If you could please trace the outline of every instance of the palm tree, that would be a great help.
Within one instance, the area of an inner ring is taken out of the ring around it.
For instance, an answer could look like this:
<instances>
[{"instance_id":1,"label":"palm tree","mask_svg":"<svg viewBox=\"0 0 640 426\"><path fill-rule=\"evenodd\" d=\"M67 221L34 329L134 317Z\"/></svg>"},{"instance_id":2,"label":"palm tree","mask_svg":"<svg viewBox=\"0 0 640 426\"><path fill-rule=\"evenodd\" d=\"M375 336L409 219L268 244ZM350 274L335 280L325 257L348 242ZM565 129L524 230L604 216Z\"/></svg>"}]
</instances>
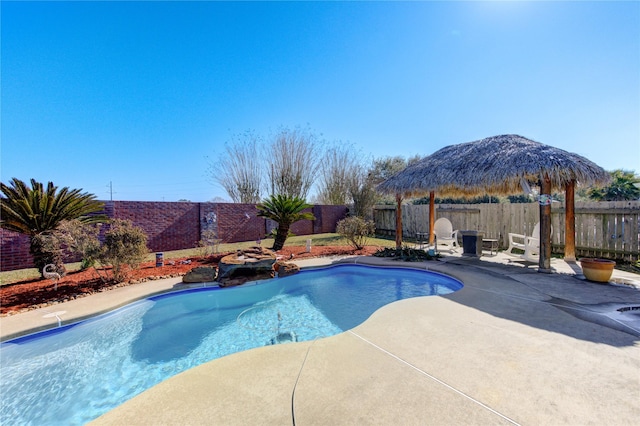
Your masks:
<instances>
[{"instance_id":1,"label":"palm tree","mask_svg":"<svg viewBox=\"0 0 640 426\"><path fill-rule=\"evenodd\" d=\"M611 183L607 186L603 188L592 188L589 192L589 198L599 201L615 201L638 200L640 197L640 177L632 172L619 169L610 172L611 176Z\"/></svg>"},{"instance_id":2,"label":"palm tree","mask_svg":"<svg viewBox=\"0 0 640 426\"><path fill-rule=\"evenodd\" d=\"M256 206L259 211L257 215L263 217L270 219L278 223L273 248L276 251L282 249L287 238L290 226L294 223L300 220L315 220L314 214L301 211L312 206L303 199L295 196L277 194L279 195L272 195Z\"/></svg>"},{"instance_id":3,"label":"palm tree","mask_svg":"<svg viewBox=\"0 0 640 426\"><path fill-rule=\"evenodd\" d=\"M31 189L21 180L14 178L8 184L0 183L0 190L4 197L0 201L0 227L30 236L30 252L34 259L34 263L41 273L45 265L52 263L56 265L60 273L64 273L60 249L52 238L48 238L62 220L77 219L84 223L97 223L106 221L106 215L89 215L102 211L104 207L103 203L96 200L94 195L86 193L81 193L81 189L70 190L67 186L59 190L52 182L48 182L46 190L42 184L31 178Z\"/></svg>"}]
</instances>

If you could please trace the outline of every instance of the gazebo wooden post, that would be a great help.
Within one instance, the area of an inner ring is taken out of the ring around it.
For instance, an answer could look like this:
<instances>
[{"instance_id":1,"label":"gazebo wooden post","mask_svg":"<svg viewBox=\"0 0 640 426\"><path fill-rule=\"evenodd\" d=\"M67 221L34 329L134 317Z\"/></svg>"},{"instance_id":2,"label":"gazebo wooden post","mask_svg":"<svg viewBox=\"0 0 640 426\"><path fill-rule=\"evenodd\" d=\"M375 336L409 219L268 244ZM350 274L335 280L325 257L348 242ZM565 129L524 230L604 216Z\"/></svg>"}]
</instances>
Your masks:
<instances>
[{"instance_id":1,"label":"gazebo wooden post","mask_svg":"<svg viewBox=\"0 0 640 426\"><path fill-rule=\"evenodd\" d=\"M575 180L572 180L566 184L565 191L565 236L564 257L565 261L576 261L575 252Z\"/></svg>"},{"instance_id":2,"label":"gazebo wooden post","mask_svg":"<svg viewBox=\"0 0 640 426\"><path fill-rule=\"evenodd\" d=\"M435 236L434 234L435 212L435 195L434 191L430 191L429 198L429 244L430 246L434 244L434 240Z\"/></svg>"},{"instance_id":3,"label":"gazebo wooden post","mask_svg":"<svg viewBox=\"0 0 640 426\"><path fill-rule=\"evenodd\" d=\"M540 242L539 265L538 271L544 273L551 273L550 261L551 257L551 201L550 197L551 193L551 181L548 175L544 174L541 178L540 185L541 190L539 203L540 217Z\"/></svg>"},{"instance_id":4,"label":"gazebo wooden post","mask_svg":"<svg viewBox=\"0 0 640 426\"><path fill-rule=\"evenodd\" d=\"M399 193L395 195L397 204L396 209L396 249L402 249L402 207L401 205L402 201L402 197Z\"/></svg>"}]
</instances>

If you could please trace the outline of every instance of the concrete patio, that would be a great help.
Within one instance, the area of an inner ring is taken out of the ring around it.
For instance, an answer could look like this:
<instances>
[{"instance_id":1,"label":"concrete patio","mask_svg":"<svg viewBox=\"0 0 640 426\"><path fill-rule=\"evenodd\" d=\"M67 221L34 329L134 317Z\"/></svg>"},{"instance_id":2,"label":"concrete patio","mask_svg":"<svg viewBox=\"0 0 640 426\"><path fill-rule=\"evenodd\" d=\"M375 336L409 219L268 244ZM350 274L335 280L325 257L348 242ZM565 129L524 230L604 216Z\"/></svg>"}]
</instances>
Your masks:
<instances>
[{"instance_id":1,"label":"concrete patio","mask_svg":"<svg viewBox=\"0 0 640 426\"><path fill-rule=\"evenodd\" d=\"M578 266L553 258L552 265L559 273L547 274L510 262L505 254L479 258L448 256L437 262L400 263L378 258L316 259L298 262L305 268L338 261L424 268L455 276L465 284L464 289L446 296L422 297L395 302L378 310L362 325L339 335L310 342L264 347L228 356L186 371L137 396L92 422L97 425L200 424L478 424L638 424L640 409L640 308L640 289L632 285L640 282L640 276L615 271L614 279L631 285L600 285L580 279ZM127 296L127 287L57 306L55 311L66 310L64 319L87 316L90 309L100 312L144 295ZM24 332L25 326L42 327L43 312L34 311L0 319L2 336ZM177 280L149 282L146 288L133 286L139 293L171 290Z\"/></svg>"}]
</instances>

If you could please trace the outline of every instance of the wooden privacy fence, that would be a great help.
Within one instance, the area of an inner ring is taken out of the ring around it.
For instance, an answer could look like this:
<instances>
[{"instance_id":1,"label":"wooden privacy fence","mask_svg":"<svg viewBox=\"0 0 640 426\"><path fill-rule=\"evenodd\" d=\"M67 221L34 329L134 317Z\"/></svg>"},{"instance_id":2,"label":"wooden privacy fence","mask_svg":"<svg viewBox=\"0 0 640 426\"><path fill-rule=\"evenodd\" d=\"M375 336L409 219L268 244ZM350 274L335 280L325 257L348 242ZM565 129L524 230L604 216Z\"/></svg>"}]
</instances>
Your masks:
<instances>
[{"instance_id":1,"label":"wooden privacy fence","mask_svg":"<svg viewBox=\"0 0 640 426\"><path fill-rule=\"evenodd\" d=\"M637 261L639 257L640 237L640 201L623 201L619 202L575 202L576 256L601 257L622 260ZM499 239L500 248L508 247L508 232L530 235L535 225L539 220L539 207L537 203L514 204L436 204L435 218L445 217L452 222L454 229L483 231L485 238ZM429 224L429 205L402 205L403 238L414 239L417 232L428 232ZM552 203L552 248L554 253L562 254L564 250L565 232L565 208L563 203ZM374 220L377 233L384 235L395 235L395 205L381 205L374 208Z\"/></svg>"}]
</instances>

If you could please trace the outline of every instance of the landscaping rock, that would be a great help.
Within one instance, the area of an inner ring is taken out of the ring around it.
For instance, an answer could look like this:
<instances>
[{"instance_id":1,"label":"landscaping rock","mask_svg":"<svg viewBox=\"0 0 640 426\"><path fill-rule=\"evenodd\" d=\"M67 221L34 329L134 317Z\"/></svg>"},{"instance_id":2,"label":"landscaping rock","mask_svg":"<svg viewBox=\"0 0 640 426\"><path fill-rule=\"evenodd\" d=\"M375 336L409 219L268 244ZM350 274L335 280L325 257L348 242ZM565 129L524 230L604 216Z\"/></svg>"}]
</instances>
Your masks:
<instances>
[{"instance_id":1,"label":"landscaping rock","mask_svg":"<svg viewBox=\"0 0 640 426\"><path fill-rule=\"evenodd\" d=\"M273 266L276 261L275 253L270 250L259 247L254 247L244 250L239 250L237 253L223 257L220 261L218 267L218 275L217 280L221 286L237 285L249 281L271 278L272 274Z\"/></svg>"},{"instance_id":2,"label":"landscaping rock","mask_svg":"<svg viewBox=\"0 0 640 426\"><path fill-rule=\"evenodd\" d=\"M236 277L238 278L228 279L224 280L224 281L219 283L220 288L221 287L231 287L241 285L249 281L255 280L257 278L253 277Z\"/></svg>"},{"instance_id":3,"label":"landscaping rock","mask_svg":"<svg viewBox=\"0 0 640 426\"><path fill-rule=\"evenodd\" d=\"M206 267L202 266L194 268L184 275L182 279L183 283L193 283L212 282L216 280L216 267Z\"/></svg>"},{"instance_id":4,"label":"landscaping rock","mask_svg":"<svg viewBox=\"0 0 640 426\"><path fill-rule=\"evenodd\" d=\"M295 264L279 261L277 261L273 267L274 271L277 272L277 277L283 277L295 274L299 272L300 270L299 266Z\"/></svg>"}]
</instances>

